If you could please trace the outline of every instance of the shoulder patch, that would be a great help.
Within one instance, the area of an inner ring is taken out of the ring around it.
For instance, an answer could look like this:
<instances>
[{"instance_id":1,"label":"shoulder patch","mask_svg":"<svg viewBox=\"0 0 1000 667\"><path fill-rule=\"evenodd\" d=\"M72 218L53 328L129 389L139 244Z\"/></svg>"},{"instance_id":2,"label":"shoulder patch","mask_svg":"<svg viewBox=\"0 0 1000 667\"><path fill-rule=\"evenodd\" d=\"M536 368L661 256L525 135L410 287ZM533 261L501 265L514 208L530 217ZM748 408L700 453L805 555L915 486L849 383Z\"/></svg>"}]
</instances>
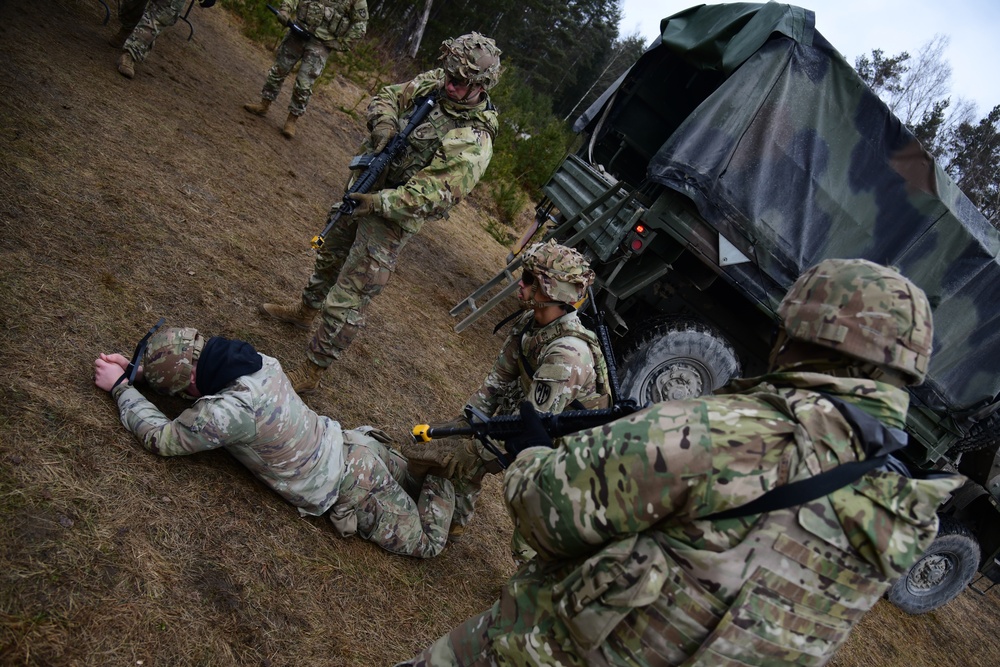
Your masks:
<instances>
[{"instance_id":1,"label":"shoulder patch","mask_svg":"<svg viewBox=\"0 0 1000 667\"><path fill-rule=\"evenodd\" d=\"M534 398L533 396L535 405L543 406L547 404L552 395L552 390L550 385L544 382L535 382Z\"/></svg>"}]
</instances>

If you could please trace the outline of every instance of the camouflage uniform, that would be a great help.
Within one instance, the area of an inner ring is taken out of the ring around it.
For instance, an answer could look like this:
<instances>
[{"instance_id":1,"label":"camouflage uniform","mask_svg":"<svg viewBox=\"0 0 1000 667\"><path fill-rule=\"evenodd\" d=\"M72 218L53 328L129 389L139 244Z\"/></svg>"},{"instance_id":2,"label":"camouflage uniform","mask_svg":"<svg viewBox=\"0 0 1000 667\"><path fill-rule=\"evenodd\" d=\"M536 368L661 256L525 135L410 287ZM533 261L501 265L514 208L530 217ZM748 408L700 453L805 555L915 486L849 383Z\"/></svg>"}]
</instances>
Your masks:
<instances>
[{"instance_id":1,"label":"camouflage uniform","mask_svg":"<svg viewBox=\"0 0 1000 667\"><path fill-rule=\"evenodd\" d=\"M458 627L405 665L670 665L825 664L846 639L851 628L897 578L917 560L936 535L936 506L962 484L959 476L943 475L914 480L884 466L819 499L760 515L714 520L712 514L741 506L772 489L866 457L864 449L847 420L824 394L849 402L890 427L903 428L909 396L902 388L867 378L839 377L823 373L781 370L763 377L734 383L720 396L662 403L611 424L566 438L560 447L525 449L507 471L504 494L517 529L539 553L510 579L493 608ZM813 276L804 300L785 299L781 311L789 336L811 327L801 340L829 339L831 349L868 360L877 345L893 367L919 381L930 346L930 310L921 292L923 308L897 317L884 315L912 303L912 293L896 292L893 304L865 298L864 289ZM864 327L874 345L851 340ZM822 300L825 317L808 310ZM896 324L916 320L917 324L901 331ZM890 352L896 347L907 348L899 357Z\"/></svg>"},{"instance_id":2,"label":"camouflage uniform","mask_svg":"<svg viewBox=\"0 0 1000 667\"><path fill-rule=\"evenodd\" d=\"M504 415L517 414L521 401L528 400L538 411L558 413L570 408L587 409L607 407L610 403L609 384L605 360L595 335L581 323L576 312L569 313L542 327L534 326L533 312L528 311L518 319L507 338L493 367L481 386L467 401L468 405L488 415ZM471 522L481 489L482 480L487 472L499 472L490 462L496 458L476 442L480 457L488 464L468 479L455 479L456 505L452 531L458 533ZM516 560L521 561L531 557L531 553L515 533L512 549Z\"/></svg>"},{"instance_id":3,"label":"camouflage uniform","mask_svg":"<svg viewBox=\"0 0 1000 667\"><path fill-rule=\"evenodd\" d=\"M121 0L118 7L118 16L122 29L130 32L135 29L141 19L148 1L149 0Z\"/></svg>"},{"instance_id":4,"label":"camouflage uniform","mask_svg":"<svg viewBox=\"0 0 1000 667\"><path fill-rule=\"evenodd\" d=\"M119 9L119 14L123 27L133 27L132 33L125 42L123 49L130 54L136 63L142 63L152 49L156 38L163 30L175 24L186 7L186 0L150 0L146 2L137 2L124 0ZM141 10L137 23L131 22ZM145 4L144 11L138 8Z\"/></svg>"},{"instance_id":5,"label":"camouflage uniform","mask_svg":"<svg viewBox=\"0 0 1000 667\"><path fill-rule=\"evenodd\" d=\"M370 103L367 113L369 129L381 122L391 122L401 130L416 98L441 92L438 104L425 122L414 130L407 149L389 168L384 188L374 192L374 213L341 220L326 238L323 248L318 251L313 274L302 294L302 304L312 309L322 309L322 321L310 344L307 354L308 360L325 369L349 346L362 326L368 302L382 291L395 267L398 255L409 239L418 232L426 221L440 219L475 187L492 158L493 139L498 129L497 114L485 92L478 104L464 105L449 101L441 91L445 82L444 70L437 69L419 75L409 82L385 87ZM372 150L367 140L362 150ZM339 203L330 213L336 213Z\"/></svg>"},{"instance_id":6,"label":"camouflage uniform","mask_svg":"<svg viewBox=\"0 0 1000 667\"><path fill-rule=\"evenodd\" d=\"M560 413L568 409L592 409L608 407L610 403L610 386L606 362L596 335L583 325L576 312L570 312L541 327L535 322L533 309L522 315L514 324L493 367L481 386L467 401L467 405L489 415L509 415L518 413L520 404L527 399L540 412ZM535 301L525 302L529 307L551 303L570 305L580 301L586 288L593 282L593 273L585 259L576 251L551 241L546 244L535 244L524 253L524 266L541 284L543 293L554 301L539 304ZM472 520L475 505L481 492L481 483L486 472L498 472L493 455L476 442L477 452L486 465L469 477L454 479L456 494L456 511L453 520L453 535L459 533ZM516 562L528 561L534 553L515 532L511 548Z\"/></svg>"},{"instance_id":7,"label":"camouflage uniform","mask_svg":"<svg viewBox=\"0 0 1000 667\"><path fill-rule=\"evenodd\" d=\"M367 28L368 12L366 0L286 0L280 5L280 10L314 35L315 39L302 39L289 30L278 46L274 63L267 76L261 95L263 100L271 101L275 100L286 78L297 62L301 62L289 106L289 112L296 117L304 114L315 82L323 72L331 51L345 51L355 42L364 36Z\"/></svg>"},{"instance_id":8,"label":"camouflage uniform","mask_svg":"<svg viewBox=\"0 0 1000 667\"><path fill-rule=\"evenodd\" d=\"M445 547L454 501L453 485L447 480L427 475L415 503L403 486L414 486L407 476L405 459L382 444L387 438L369 426L344 432L337 422L311 411L294 392L276 359L262 355L263 367L257 372L240 377L216 394L201 398L172 422L130 385L123 383L112 389L123 423L148 451L163 456L185 455L222 447L304 515L321 515L329 510L331 520L342 535L358 534L392 552L420 557L435 557ZM167 352L175 357L158 368L157 359L166 347L151 341L146 360L146 379L151 385L175 394L183 390L200 346L194 329L182 329L180 339L196 342ZM176 363L176 356L186 357L188 363Z\"/></svg>"}]
</instances>

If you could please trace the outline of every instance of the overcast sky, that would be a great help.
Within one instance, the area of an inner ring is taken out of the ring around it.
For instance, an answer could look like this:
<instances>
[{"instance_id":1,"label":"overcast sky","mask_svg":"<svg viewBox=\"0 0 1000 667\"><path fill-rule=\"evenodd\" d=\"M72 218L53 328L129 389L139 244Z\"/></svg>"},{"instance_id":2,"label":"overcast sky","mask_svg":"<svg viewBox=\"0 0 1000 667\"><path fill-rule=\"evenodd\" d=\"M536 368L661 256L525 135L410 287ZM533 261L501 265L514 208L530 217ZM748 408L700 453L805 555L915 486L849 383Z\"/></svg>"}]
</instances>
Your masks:
<instances>
[{"instance_id":1,"label":"overcast sky","mask_svg":"<svg viewBox=\"0 0 1000 667\"><path fill-rule=\"evenodd\" d=\"M906 51L913 55L938 32L951 37L944 56L952 67L952 94L972 101L977 105L977 119L986 115L1000 100L1000 0L802 0L792 3L813 10L816 15L816 27L852 65L857 56L879 47L887 56ZM697 4L722 4L710 1L702 3L690 0L623 0L623 20L619 28L622 35L638 33L648 42L659 35L659 23L661 19Z\"/></svg>"}]
</instances>

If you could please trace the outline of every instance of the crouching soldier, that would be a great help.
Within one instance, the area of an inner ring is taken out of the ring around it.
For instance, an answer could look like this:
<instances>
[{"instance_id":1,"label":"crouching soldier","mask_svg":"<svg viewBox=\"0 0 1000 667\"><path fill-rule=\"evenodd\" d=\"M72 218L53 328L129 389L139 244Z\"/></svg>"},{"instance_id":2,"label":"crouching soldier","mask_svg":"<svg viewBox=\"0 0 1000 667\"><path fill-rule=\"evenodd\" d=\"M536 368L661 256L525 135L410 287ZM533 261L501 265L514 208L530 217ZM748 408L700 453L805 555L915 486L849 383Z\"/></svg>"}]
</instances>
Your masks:
<instances>
[{"instance_id":1,"label":"crouching soldier","mask_svg":"<svg viewBox=\"0 0 1000 667\"><path fill-rule=\"evenodd\" d=\"M218 337L206 338L193 328L166 328L150 336L144 351L137 352L135 380L142 378L157 392L193 399L196 403L171 422L130 383L131 363L120 354L101 354L95 361L95 385L111 394L117 402L122 422L146 450L161 456L185 455L223 447L258 478L306 515L319 516L326 512L341 536L357 534L394 553L424 558L439 555L446 543L455 500L451 481L427 474L419 488L408 474L404 458L387 447L388 436L370 426L344 431L338 422L311 411L296 394L276 359L260 354L246 342Z\"/></svg>"},{"instance_id":2,"label":"crouching soldier","mask_svg":"<svg viewBox=\"0 0 1000 667\"><path fill-rule=\"evenodd\" d=\"M585 258L574 249L551 242L534 244L524 253L518 295L523 312L516 319L491 371L466 404L488 416L516 414L522 401L528 400L535 410L556 414L573 409L593 409L609 407L611 401L607 365L596 336L580 320L574 305L583 299L595 276ZM459 537L472 519L484 475L502 471L497 457L471 438L453 437L426 443L403 444L403 450L412 465L450 477L455 484L456 510L451 529L452 539ZM535 553L515 534L512 550L515 561L524 562ZM467 421L458 416L454 421L433 426L467 425Z\"/></svg>"}]
</instances>

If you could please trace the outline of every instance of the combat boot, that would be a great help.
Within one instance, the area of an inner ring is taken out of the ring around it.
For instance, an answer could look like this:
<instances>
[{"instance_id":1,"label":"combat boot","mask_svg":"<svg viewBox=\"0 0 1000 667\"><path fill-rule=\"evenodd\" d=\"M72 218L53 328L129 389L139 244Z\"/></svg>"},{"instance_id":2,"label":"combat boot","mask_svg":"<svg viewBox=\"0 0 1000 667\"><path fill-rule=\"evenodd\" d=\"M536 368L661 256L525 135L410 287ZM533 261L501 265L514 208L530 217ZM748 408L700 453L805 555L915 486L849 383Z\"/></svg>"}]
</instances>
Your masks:
<instances>
[{"instance_id":1,"label":"combat boot","mask_svg":"<svg viewBox=\"0 0 1000 667\"><path fill-rule=\"evenodd\" d=\"M119 59L117 63L117 68L119 73L129 79L133 79L134 73L135 61L130 53L124 52Z\"/></svg>"},{"instance_id":2,"label":"combat boot","mask_svg":"<svg viewBox=\"0 0 1000 667\"><path fill-rule=\"evenodd\" d=\"M326 369L318 365L307 359L304 363L286 374L295 392L300 395L304 395L314 392L319 388L321 376Z\"/></svg>"},{"instance_id":3,"label":"combat boot","mask_svg":"<svg viewBox=\"0 0 1000 667\"><path fill-rule=\"evenodd\" d=\"M121 49L130 36L132 31L124 27L120 27L116 34L109 38L108 43L111 46L117 49Z\"/></svg>"},{"instance_id":4,"label":"combat boot","mask_svg":"<svg viewBox=\"0 0 1000 667\"><path fill-rule=\"evenodd\" d=\"M260 305L258 309L260 313L269 317L292 324L298 328L305 329L311 328L312 323L319 310L307 306L300 301L290 305L285 305L273 303L265 303Z\"/></svg>"},{"instance_id":5,"label":"combat boot","mask_svg":"<svg viewBox=\"0 0 1000 667\"><path fill-rule=\"evenodd\" d=\"M262 99L259 103L248 103L243 106L245 110L251 113L262 117L266 115L269 109L272 100Z\"/></svg>"},{"instance_id":6,"label":"combat boot","mask_svg":"<svg viewBox=\"0 0 1000 667\"><path fill-rule=\"evenodd\" d=\"M448 542L452 543L456 543L461 541L465 531L466 527L453 521L449 529Z\"/></svg>"},{"instance_id":7,"label":"combat boot","mask_svg":"<svg viewBox=\"0 0 1000 667\"><path fill-rule=\"evenodd\" d=\"M282 133L287 139L292 139L295 135L296 129L295 125L298 117L290 113L285 122Z\"/></svg>"}]
</instances>

